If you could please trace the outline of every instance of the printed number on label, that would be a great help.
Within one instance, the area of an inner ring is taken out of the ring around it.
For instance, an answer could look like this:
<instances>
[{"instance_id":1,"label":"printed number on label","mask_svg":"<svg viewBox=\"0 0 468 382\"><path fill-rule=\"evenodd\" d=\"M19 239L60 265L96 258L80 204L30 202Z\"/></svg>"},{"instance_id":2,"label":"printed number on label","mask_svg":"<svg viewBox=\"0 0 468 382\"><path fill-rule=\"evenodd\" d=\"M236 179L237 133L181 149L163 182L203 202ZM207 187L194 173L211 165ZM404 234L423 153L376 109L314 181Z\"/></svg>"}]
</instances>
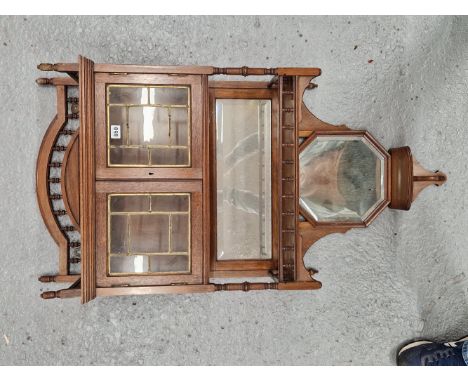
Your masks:
<instances>
[{"instance_id":1,"label":"printed number on label","mask_svg":"<svg viewBox=\"0 0 468 382\"><path fill-rule=\"evenodd\" d=\"M111 139L120 139L121 137L121 126L119 125L111 125Z\"/></svg>"}]
</instances>

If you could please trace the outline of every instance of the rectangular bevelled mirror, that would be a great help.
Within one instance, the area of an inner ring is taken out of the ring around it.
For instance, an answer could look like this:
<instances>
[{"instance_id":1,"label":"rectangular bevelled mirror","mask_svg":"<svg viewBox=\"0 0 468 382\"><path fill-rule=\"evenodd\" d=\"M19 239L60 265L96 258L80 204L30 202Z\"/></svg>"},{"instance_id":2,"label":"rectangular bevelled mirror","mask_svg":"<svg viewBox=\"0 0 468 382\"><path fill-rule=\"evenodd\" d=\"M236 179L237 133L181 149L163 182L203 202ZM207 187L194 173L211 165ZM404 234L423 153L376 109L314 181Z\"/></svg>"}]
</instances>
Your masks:
<instances>
[{"instance_id":1,"label":"rectangular bevelled mirror","mask_svg":"<svg viewBox=\"0 0 468 382\"><path fill-rule=\"evenodd\" d=\"M159 86L121 85L107 85L107 154L109 167L191 167L191 147L190 86Z\"/></svg>"},{"instance_id":2,"label":"rectangular bevelled mirror","mask_svg":"<svg viewBox=\"0 0 468 382\"><path fill-rule=\"evenodd\" d=\"M190 273L191 244L190 229L191 208L190 203L190 193L146 193L144 194L109 194L108 199L108 267L110 275L127 274Z\"/></svg>"},{"instance_id":3,"label":"rectangular bevelled mirror","mask_svg":"<svg viewBox=\"0 0 468 382\"><path fill-rule=\"evenodd\" d=\"M215 104L216 110L216 162L217 196L217 260L268 260L272 258L271 245L271 99L217 99Z\"/></svg>"}]
</instances>

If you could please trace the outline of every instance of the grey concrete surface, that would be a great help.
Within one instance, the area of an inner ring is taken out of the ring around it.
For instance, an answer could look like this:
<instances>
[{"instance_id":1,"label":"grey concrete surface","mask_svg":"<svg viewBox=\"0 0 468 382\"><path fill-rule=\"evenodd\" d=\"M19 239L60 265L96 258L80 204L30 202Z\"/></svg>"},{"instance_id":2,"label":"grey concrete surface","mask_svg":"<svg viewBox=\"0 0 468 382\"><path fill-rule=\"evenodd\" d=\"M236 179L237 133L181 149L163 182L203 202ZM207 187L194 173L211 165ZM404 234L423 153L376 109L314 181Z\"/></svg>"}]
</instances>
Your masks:
<instances>
[{"instance_id":1,"label":"grey concrete surface","mask_svg":"<svg viewBox=\"0 0 468 382\"><path fill-rule=\"evenodd\" d=\"M0 186L0 364L30 365L53 364L110 364L145 365L214 364L393 365L398 345L414 338L452 338L468 334L468 218L466 188L468 178L467 121L468 18L459 17L104 17L0 17L0 107L1 113ZM244 292L98 299L82 307L77 299L44 301L38 295L45 286L36 281L39 275L52 272L57 268L57 249L41 219L35 197L35 161L41 139L55 111L53 89L36 87L34 80L41 74L35 69L38 62L74 62L81 53L99 62L153 64L212 64L218 66L319 66L323 70L318 89L308 93L307 104L323 120L368 130L388 148L410 145L416 158L428 168L445 170L450 180L445 186L424 191L408 212L386 210L370 228L327 237L307 253L306 262L318 269L323 289L311 292Z\"/></svg>"}]
</instances>

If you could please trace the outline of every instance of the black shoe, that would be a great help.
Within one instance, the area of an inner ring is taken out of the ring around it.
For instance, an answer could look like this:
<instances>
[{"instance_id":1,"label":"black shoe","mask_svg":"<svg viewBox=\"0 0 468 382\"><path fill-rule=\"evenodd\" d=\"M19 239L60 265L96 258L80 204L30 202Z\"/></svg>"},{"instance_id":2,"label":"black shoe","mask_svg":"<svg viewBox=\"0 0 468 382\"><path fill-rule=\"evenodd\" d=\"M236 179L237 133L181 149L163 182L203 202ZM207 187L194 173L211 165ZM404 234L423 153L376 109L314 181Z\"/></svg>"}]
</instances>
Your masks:
<instances>
[{"instance_id":1,"label":"black shoe","mask_svg":"<svg viewBox=\"0 0 468 382\"><path fill-rule=\"evenodd\" d=\"M456 341L444 343L437 343L429 341L418 341L405 345L399 352L397 358L397 366L468 366L468 336Z\"/></svg>"}]
</instances>

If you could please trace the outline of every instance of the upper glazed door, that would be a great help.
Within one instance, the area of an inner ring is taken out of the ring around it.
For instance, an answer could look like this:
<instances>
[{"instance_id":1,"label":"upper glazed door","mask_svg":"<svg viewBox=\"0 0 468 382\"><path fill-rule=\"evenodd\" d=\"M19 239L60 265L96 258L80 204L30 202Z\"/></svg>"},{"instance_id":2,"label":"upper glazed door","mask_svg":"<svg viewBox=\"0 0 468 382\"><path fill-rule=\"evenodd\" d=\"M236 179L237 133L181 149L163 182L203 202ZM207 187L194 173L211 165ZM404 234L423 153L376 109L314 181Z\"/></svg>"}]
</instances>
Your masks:
<instances>
[{"instance_id":1,"label":"upper glazed door","mask_svg":"<svg viewBox=\"0 0 468 382\"><path fill-rule=\"evenodd\" d=\"M164 178L185 179L202 179L202 100L201 77L188 75L184 76L133 74L113 75L108 73L96 74L96 176L98 180L110 179L160 179Z\"/></svg>"}]
</instances>

